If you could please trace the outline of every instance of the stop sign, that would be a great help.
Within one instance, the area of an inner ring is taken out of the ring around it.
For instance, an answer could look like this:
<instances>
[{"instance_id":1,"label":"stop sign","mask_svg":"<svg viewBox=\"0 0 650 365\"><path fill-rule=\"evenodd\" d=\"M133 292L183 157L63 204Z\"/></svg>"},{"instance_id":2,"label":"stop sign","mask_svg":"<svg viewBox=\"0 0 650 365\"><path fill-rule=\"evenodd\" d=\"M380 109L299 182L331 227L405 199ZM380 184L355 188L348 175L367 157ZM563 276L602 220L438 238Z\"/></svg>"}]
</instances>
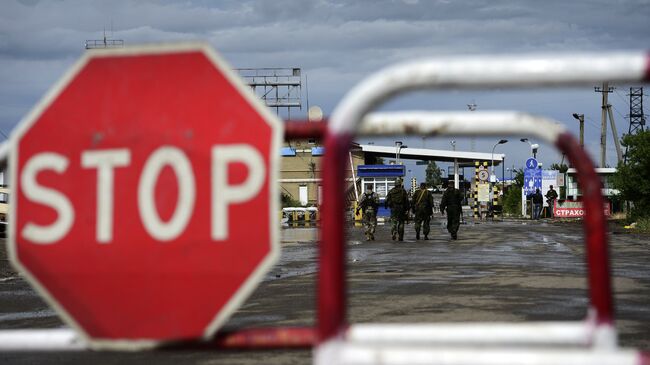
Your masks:
<instances>
[{"instance_id":1,"label":"stop sign","mask_svg":"<svg viewBox=\"0 0 650 365\"><path fill-rule=\"evenodd\" d=\"M278 156L283 130L281 121L267 109L221 58L206 45L151 46L87 52L19 125L11 139L11 184L13 191L9 247L12 262L70 325L80 330L93 345L143 347L163 341L211 336L252 291L278 257L277 184Z\"/></svg>"}]
</instances>

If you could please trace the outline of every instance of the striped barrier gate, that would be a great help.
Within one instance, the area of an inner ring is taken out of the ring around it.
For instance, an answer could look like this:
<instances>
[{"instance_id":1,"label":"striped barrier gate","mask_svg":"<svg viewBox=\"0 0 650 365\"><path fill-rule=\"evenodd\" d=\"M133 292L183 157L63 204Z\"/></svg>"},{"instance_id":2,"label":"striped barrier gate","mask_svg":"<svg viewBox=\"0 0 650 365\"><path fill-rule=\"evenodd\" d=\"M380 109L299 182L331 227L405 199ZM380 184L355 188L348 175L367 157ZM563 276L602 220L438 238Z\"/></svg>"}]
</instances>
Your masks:
<instances>
[{"instance_id":1,"label":"striped barrier gate","mask_svg":"<svg viewBox=\"0 0 650 365\"><path fill-rule=\"evenodd\" d=\"M494 183L492 187L492 219L496 216L502 216L503 214L503 210L501 204L500 206L499 198L500 190L501 190L498 184Z\"/></svg>"},{"instance_id":2,"label":"striped barrier gate","mask_svg":"<svg viewBox=\"0 0 650 365\"><path fill-rule=\"evenodd\" d=\"M481 219L486 213L482 211L481 206L481 202L479 199L479 190L487 188L483 184L489 184L488 179L488 161L474 161L475 168L475 172L474 177L472 194L473 202L472 206L475 219Z\"/></svg>"}]
</instances>

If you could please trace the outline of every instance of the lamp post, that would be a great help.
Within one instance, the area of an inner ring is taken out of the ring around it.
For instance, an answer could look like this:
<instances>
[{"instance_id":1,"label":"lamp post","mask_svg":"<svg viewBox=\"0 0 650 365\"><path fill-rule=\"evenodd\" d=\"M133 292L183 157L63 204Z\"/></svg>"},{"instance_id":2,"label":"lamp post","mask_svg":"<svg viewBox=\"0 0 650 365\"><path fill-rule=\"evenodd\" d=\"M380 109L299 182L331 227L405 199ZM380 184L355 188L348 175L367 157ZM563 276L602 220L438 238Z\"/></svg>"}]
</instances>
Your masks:
<instances>
[{"instance_id":1,"label":"lamp post","mask_svg":"<svg viewBox=\"0 0 650 365\"><path fill-rule=\"evenodd\" d=\"M505 139L501 139L495 144L492 150L491 165L491 169L490 176L491 174L490 180L492 180L492 176L494 176L494 151L497 145L502 144L504 144L508 142L509 141Z\"/></svg>"},{"instance_id":2,"label":"lamp post","mask_svg":"<svg viewBox=\"0 0 650 365\"><path fill-rule=\"evenodd\" d=\"M522 142L528 143L530 146L533 157L534 158L536 159L537 149L538 151L539 146L538 144L534 144L529 141L528 138L523 138L519 140Z\"/></svg>"},{"instance_id":3,"label":"lamp post","mask_svg":"<svg viewBox=\"0 0 650 365\"><path fill-rule=\"evenodd\" d=\"M584 147L584 114L573 113L572 116L579 121L580 125L580 146L583 147Z\"/></svg>"},{"instance_id":4,"label":"lamp post","mask_svg":"<svg viewBox=\"0 0 650 365\"><path fill-rule=\"evenodd\" d=\"M408 148L408 146L407 145L403 145L402 141L397 141L395 142L396 148L396 164L400 164L400 152L402 148Z\"/></svg>"}]
</instances>

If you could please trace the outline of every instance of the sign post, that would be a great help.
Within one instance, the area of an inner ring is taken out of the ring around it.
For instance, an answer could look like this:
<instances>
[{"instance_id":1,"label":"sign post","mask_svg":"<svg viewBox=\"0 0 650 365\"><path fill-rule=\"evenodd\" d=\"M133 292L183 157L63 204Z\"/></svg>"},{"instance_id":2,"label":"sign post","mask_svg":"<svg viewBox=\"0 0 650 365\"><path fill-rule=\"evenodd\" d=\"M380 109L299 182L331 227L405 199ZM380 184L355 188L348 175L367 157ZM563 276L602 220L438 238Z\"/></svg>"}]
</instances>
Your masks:
<instances>
[{"instance_id":1,"label":"sign post","mask_svg":"<svg viewBox=\"0 0 650 365\"><path fill-rule=\"evenodd\" d=\"M531 194L535 193L536 189L540 189L541 192L542 184L542 170L538 168L538 161L534 158L528 158L525 164L526 166L524 170L524 185L522 189L522 213L525 217L527 210L527 197Z\"/></svg>"},{"instance_id":2,"label":"sign post","mask_svg":"<svg viewBox=\"0 0 650 365\"><path fill-rule=\"evenodd\" d=\"M212 49L202 43L170 46L152 46L87 52L21 123L12 137L11 166L12 185L15 189L9 243L11 261L71 327L78 329L93 347L146 348L164 341L209 337L224 323L255 287L278 257L277 187L278 153L283 132L281 122L259 101Z\"/></svg>"}]
</instances>

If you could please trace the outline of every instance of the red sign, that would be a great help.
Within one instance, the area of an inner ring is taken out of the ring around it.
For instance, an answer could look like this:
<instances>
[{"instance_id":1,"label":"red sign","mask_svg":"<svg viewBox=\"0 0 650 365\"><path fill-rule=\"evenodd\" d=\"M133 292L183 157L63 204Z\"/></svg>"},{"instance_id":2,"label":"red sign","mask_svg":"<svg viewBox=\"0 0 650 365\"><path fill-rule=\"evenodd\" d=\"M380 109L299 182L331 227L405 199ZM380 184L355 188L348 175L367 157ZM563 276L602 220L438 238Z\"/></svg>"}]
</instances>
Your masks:
<instances>
[{"instance_id":1,"label":"red sign","mask_svg":"<svg viewBox=\"0 0 650 365\"><path fill-rule=\"evenodd\" d=\"M88 52L18 127L12 140L11 173L14 196L9 234L12 261L70 325L80 329L95 346L149 346L164 340L185 339L212 335L252 291L278 257L277 186L278 153L282 136L282 123L250 91L213 50L203 45L175 45Z\"/></svg>"},{"instance_id":2,"label":"red sign","mask_svg":"<svg viewBox=\"0 0 650 365\"><path fill-rule=\"evenodd\" d=\"M580 218L584 216L585 212L581 201L568 201L558 202L556 199L555 203L554 214L555 217L564 218ZM605 202L603 208L605 216L610 216L611 213L610 204L609 202Z\"/></svg>"}]
</instances>

